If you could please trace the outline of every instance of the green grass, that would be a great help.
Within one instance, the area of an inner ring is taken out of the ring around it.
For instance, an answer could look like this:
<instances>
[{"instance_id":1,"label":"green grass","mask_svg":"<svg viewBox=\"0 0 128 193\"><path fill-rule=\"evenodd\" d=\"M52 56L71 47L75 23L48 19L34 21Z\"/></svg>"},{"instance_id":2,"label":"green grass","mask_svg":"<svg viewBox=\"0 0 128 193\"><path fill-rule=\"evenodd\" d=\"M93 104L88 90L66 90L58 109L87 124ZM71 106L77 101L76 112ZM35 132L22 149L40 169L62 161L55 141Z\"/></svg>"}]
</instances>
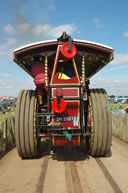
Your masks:
<instances>
[{"instance_id":1,"label":"green grass","mask_svg":"<svg viewBox=\"0 0 128 193\"><path fill-rule=\"evenodd\" d=\"M5 114L0 111L0 117L1 115L0 122L4 120L3 119L11 115L15 115L15 113L16 107L12 106L11 109L12 107L12 111L10 112L8 112Z\"/></svg>"},{"instance_id":2,"label":"green grass","mask_svg":"<svg viewBox=\"0 0 128 193\"><path fill-rule=\"evenodd\" d=\"M120 106L120 104L122 104L121 105L123 108L124 110L127 106L128 108L128 104L123 104L119 103L110 103L110 107L112 104L115 110L117 110Z\"/></svg>"},{"instance_id":3,"label":"green grass","mask_svg":"<svg viewBox=\"0 0 128 193\"><path fill-rule=\"evenodd\" d=\"M11 112L4 113L0 112L0 116L4 116L13 115L16 113L13 111Z\"/></svg>"}]
</instances>

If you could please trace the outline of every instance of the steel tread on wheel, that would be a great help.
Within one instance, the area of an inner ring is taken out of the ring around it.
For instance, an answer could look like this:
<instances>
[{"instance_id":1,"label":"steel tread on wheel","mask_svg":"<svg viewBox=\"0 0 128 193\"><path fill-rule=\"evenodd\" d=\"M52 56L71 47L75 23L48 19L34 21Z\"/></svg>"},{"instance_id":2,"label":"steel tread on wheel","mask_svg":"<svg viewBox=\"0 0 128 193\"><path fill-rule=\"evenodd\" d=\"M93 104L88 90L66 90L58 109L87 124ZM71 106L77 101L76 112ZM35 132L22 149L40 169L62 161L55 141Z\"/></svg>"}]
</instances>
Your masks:
<instances>
[{"instance_id":1,"label":"steel tread on wheel","mask_svg":"<svg viewBox=\"0 0 128 193\"><path fill-rule=\"evenodd\" d=\"M89 138L89 151L91 156L105 156L109 154L110 152L111 143L112 135L112 128L111 113L107 97L107 94L105 90L103 89L90 89L89 102L89 113L88 111L90 118L90 132L91 134Z\"/></svg>"},{"instance_id":2,"label":"steel tread on wheel","mask_svg":"<svg viewBox=\"0 0 128 193\"><path fill-rule=\"evenodd\" d=\"M20 91L17 102L16 111L15 131L16 139L16 145L18 153L21 158L33 158L37 156L39 151L38 152L40 141L41 140L37 139L36 130L36 119L37 105L37 101L36 92L31 90L23 90L21 91Z\"/></svg>"}]
</instances>

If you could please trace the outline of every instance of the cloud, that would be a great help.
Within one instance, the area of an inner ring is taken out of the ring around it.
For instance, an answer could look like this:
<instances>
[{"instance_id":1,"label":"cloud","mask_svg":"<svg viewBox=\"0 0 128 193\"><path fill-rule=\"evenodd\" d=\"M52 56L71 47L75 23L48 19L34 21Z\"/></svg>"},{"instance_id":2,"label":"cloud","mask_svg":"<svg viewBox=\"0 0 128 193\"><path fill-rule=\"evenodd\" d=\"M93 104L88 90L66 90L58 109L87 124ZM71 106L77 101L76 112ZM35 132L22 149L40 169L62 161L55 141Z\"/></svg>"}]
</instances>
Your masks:
<instances>
[{"instance_id":1,"label":"cloud","mask_svg":"<svg viewBox=\"0 0 128 193\"><path fill-rule=\"evenodd\" d=\"M128 65L123 64L125 65L117 65L113 64L113 65L108 66L111 68L106 69L105 67L104 72L106 73L110 72L114 72L114 73L118 71L119 73L119 71L123 71L124 69L124 71L128 70Z\"/></svg>"},{"instance_id":2,"label":"cloud","mask_svg":"<svg viewBox=\"0 0 128 193\"><path fill-rule=\"evenodd\" d=\"M0 45L0 49L1 51L6 49L10 48L10 46L16 45L17 41L17 39L15 38L11 38L7 39L7 40L4 44Z\"/></svg>"},{"instance_id":3,"label":"cloud","mask_svg":"<svg viewBox=\"0 0 128 193\"><path fill-rule=\"evenodd\" d=\"M29 79L27 80L3 80L5 81L1 80L0 81L0 96L4 96L2 95L9 96L18 96L18 92L19 94L20 90L25 89L35 89L35 87L33 81L34 80Z\"/></svg>"},{"instance_id":4,"label":"cloud","mask_svg":"<svg viewBox=\"0 0 128 193\"><path fill-rule=\"evenodd\" d=\"M47 24L41 24L35 25L25 22L24 23L16 24L15 25L9 24L7 25L3 28L6 33L11 35L20 36L30 36L28 37L35 36L39 36L46 39L47 38L56 38L61 35L63 31L65 31L69 34L71 35L72 33L76 31L77 27L73 24L68 24L56 26L55 27L51 25Z\"/></svg>"},{"instance_id":5,"label":"cloud","mask_svg":"<svg viewBox=\"0 0 128 193\"><path fill-rule=\"evenodd\" d=\"M15 34L16 33L12 25L10 24L6 24L8 25L4 26L4 28L3 28L6 33L9 34Z\"/></svg>"},{"instance_id":6,"label":"cloud","mask_svg":"<svg viewBox=\"0 0 128 193\"><path fill-rule=\"evenodd\" d=\"M61 25L56 27L52 29L51 35L56 38L60 36L61 36L61 35L63 31L66 31L66 33L71 35L72 33L76 31L77 27L75 25L71 24L72 25L66 24L65 25Z\"/></svg>"},{"instance_id":7,"label":"cloud","mask_svg":"<svg viewBox=\"0 0 128 193\"><path fill-rule=\"evenodd\" d=\"M113 94L118 96L121 95L127 96L128 94L127 95L128 85L128 80L110 80L100 79L92 78L90 82L91 82L90 87L91 88L102 88L106 89L106 90L108 94L108 95L112 95Z\"/></svg>"},{"instance_id":8,"label":"cloud","mask_svg":"<svg viewBox=\"0 0 128 193\"><path fill-rule=\"evenodd\" d=\"M128 32L124 32L123 35L128 38Z\"/></svg>"},{"instance_id":9,"label":"cloud","mask_svg":"<svg viewBox=\"0 0 128 193\"><path fill-rule=\"evenodd\" d=\"M0 74L0 78L7 78L11 76L10 74Z\"/></svg>"},{"instance_id":10,"label":"cloud","mask_svg":"<svg viewBox=\"0 0 128 193\"><path fill-rule=\"evenodd\" d=\"M128 64L128 54L126 53L117 53L119 54L115 54L114 59L111 63L112 64L117 64L115 65L124 64Z\"/></svg>"},{"instance_id":11,"label":"cloud","mask_svg":"<svg viewBox=\"0 0 128 193\"><path fill-rule=\"evenodd\" d=\"M0 56L2 56L8 58L12 58L12 52L15 48L17 44L17 39L15 38L11 38L7 39L7 41L5 43L0 45Z\"/></svg>"},{"instance_id":12,"label":"cloud","mask_svg":"<svg viewBox=\"0 0 128 193\"><path fill-rule=\"evenodd\" d=\"M94 23L97 28L102 28L103 26L103 25L100 20L99 18L93 18L92 21L93 25Z\"/></svg>"}]
</instances>

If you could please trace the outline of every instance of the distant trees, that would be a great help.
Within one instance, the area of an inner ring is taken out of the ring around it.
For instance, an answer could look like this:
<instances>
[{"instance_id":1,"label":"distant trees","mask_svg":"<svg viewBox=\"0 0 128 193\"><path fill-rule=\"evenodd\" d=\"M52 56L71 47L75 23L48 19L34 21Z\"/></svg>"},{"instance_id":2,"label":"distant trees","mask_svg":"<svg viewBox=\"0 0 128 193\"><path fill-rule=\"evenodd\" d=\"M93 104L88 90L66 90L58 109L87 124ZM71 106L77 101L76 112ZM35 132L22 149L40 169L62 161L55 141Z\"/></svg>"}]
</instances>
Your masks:
<instances>
[{"instance_id":1,"label":"distant trees","mask_svg":"<svg viewBox=\"0 0 128 193\"><path fill-rule=\"evenodd\" d=\"M112 98L116 98L115 97L114 95L112 95L108 97Z\"/></svg>"}]
</instances>

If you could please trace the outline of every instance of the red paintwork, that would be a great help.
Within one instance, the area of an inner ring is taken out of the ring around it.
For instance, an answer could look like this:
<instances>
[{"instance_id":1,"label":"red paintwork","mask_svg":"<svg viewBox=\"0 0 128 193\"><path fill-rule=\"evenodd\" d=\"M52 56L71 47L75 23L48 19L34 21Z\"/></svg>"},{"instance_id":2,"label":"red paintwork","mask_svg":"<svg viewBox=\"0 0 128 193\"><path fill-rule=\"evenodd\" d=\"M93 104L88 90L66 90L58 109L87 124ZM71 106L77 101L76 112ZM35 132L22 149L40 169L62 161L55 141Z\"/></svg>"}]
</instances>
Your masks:
<instances>
[{"instance_id":1,"label":"red paintwork","mask_svg":"<svg viewBox=\"0 0 128 193\"><path fill-rule=\"evenodd\" d=\"M59 95L57 91L59 90L57 89L53 89L53 97L61 96L68 97L78 97L79 96L79 92L78 88L61 88L61 95ZM60 88L59 87L59 89L60 89Z\"/></svg>"},{"instance_id":2,"label":"red paintwork","mask_svg":"<svg viewBox=\"0 0 128 193\"><path fill-rule=\"evenodd\" d=\"M63 52L60 52L59 57L60 60L63 60L66 61L70 59L66 57L61 53Z\"/></svg>"},{"instance_id":3,"label":"red paintwork","mask_svg":"<svg viewBox=\"0 0 128 193\"><path fill-rule=\"evenodd\" d=\"M40 62L36 62L31 69L31 72L34 79L34 82L37 88L38 95L42 96L42 88L45 87L45 68L44 64L43 64Z\"/></svg>"},{"instance_id":4,"label":"red paintwork","mask_svg":"<svg viewBox=\"0 0 128 193\"><path fill-rule=\"evenodd\" d=\"M66 101L66 108L65 112L60 115L60 117L79 117L79 119L78 126L74 126L73 121L74 120L69 121L65 121L61 122L62 128L67 127L75 128L79 128L80 126L80 119L79 115L80 103L79 101ZM53 119L54 122L56 122L56 119Z\"/></svg>"},{"instance_id":5,"label":"red paintwork","mask_svg":"<svg viewBox=\"0 0 128 193\"><path fill-rule=\"evenodd\" d=\"M34 82L37 88L38 95L42 96L42 90L43 86L45 89L45 65L41 62L34 62L36 63L32 66L31 71L32 77L34 78ZM48 71L49 76L51 76L51 73L49 68Z\"/></svg>"},{"instance_id":6,"label":"red paintwork","mask_svg":"<svg viewBox=\"0 0 128 193\"><path fill-rule=\"evenodd\" d=\"M32 66L31 71L32 75L34 79L34 82L36 85L41 84L45 84L45 65L43 63L39 62L34 62L36 63Z\"/></svg>"},{"instance_id":7,"label":"red paintwork","mask_svg":"<svg viewBox=\"0 0 128 193\"><path fill-rule=\"evenodd\" d=\"M80 144L80 136L72 136L72 140L70 141L64 136L53 136L52 142L53 144L53 146L64 146L62 145L67 146L79 146Z\"/></svg>"}]
</instances>

